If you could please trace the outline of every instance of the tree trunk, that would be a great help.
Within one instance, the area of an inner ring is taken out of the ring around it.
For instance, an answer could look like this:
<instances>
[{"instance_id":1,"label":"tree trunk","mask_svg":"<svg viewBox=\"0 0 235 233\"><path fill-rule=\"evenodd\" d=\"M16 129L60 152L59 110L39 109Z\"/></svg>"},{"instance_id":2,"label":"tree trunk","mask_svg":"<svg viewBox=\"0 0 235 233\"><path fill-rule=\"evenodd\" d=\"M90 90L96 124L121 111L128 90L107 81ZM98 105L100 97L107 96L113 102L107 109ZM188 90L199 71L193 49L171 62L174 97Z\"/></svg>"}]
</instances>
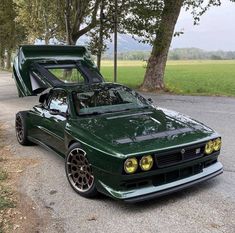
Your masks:
<instances>
[{"instance_id":1,"label":"tree trunk","mask_svg":"<svg viewBox=\"0 0 235 233\"><path fill-rule=\"evenodd\" d=\"M64 16L65 18L66 34L66 41L67 45L71 45L72 44L71 37L71 24L70 20L71 14L71 0L66 0L66 7Z\"/></svg>"},{"instance_id":2,"label":"tree trunk","mask_svg":"<svg viewBox=\"0 0 235 233\"><path fill-rule=\"evenodd\" d=\"M97 53L97 67L100 72L101 64L101 58L102 56L100 52L98 55Z\"/></svg>"},{"instance_id":3,"label":"tree trunk","mask_svg":"<svg viewBox=\"0 0 235 233\"><path fill-rule=\"evenodd\" d=\"M6 63L6 69L9 70L10 70L11 66L11 57L12 53L11 50L7 50Z\"/></svg>"},{"instance_id":4,"label":"tree trunk","mask_svg":"<svg viewBox=\"0 0 235 233\"><path fill-rule=\"evenodd\" d=\"M5 68L4 55L4 50L2 49L0 49L0 68L3 69Z\"/></svg>"},{"instance_id":5,"label":"tree trunk","mask_svg":"<svg viewBox=\"0 0 235 233\"><path fill-rule=\"evenodd\" d=\"M101 64L102 51L103 45L103 27L104 29L103 19L104 3L104 2L105 1L101 0L100 13L100 22L99 37L98 51L97 56L97 67L100 72Z\"/></svg>"},{"instance_id":6,"label":"tree trunk","mask_svg":"<svg viewBox=\"0 0 235 233\"><path fill-rule=\"evenodd\" d=\"M67 68L63 70L63 79L66 80L70 78L72 74L72 70L71 68ZM74 41L71 39L71 35L67 34L67 45L76 45L76 41Z\"/></svg>"},{"instance_id":7,"label":"tree trunk","mask_svg":"<svg viewBox=\"0 0 235 233\"><path fill-rule=\"evenodd\" d=\"M158 29L156 33L156 38L153 43L153 48L150 57L148 61L147 67L143 83L140 88L143 91L151 91L164 90L165 87L164 82L164 75L167 59L168 53L172 39L176 22L180 13L181 8L184 0L165 0L164 3L165 5L162 14L161 22Z\"/></svg>"},{"instance_id":8,"label":"tree trunk","mask_svg":"<svg viewBox=\"0 0 235 233\"><path fill-rule=\"evenodd\" d=\"M49 45L50 38L48 34L46 33L44 40L45 40L45 45Z\"/></svg>"}]
</instances>

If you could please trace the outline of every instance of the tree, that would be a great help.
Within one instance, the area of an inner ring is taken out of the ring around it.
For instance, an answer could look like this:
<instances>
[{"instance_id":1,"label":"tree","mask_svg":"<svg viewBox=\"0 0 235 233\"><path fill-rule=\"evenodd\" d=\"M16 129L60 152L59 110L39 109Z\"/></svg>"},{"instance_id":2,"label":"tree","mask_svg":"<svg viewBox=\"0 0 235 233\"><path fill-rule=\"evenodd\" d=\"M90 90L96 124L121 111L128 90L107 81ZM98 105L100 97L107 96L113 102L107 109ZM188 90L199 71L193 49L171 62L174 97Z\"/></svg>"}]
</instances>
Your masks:
<instances>
[{"instance_id":1,"label":"tree","mask_svg":"<svg viewBox=\"0 0 235 233\"><path fill-rule=\"evenodd\" d=\"M20 8L19 13L19 20L22 24L28 30L29 40L32 44L36 39L41 39L45 41L46 44L48 44L51 38L55 38L59 41L63 43L67 43L69 45L75 45L78 39L83 35L95 28L99 21L97 17L100 4L101 0L49 0L51 1L43 0L32 1L30 0L16 0L16 1Z\"/></svg>"},{"instance_id":2,"label":"tree","mask_svg":"<svg viewBox=\"0 0 235 233\"><path fill-rule=\"evenodd\" d=\"M101 0L99 16L99 21L95 28L88 33L90 40L88 44L88 47L91 53L92 54L97 56L97 66L100 71L101 61L101 59L102 55L108 47L107 46L106 42L108 39L111 43L112 39L111 36L114 30L113 28L114 26L114 2L110 2L109 0ZM120 9L119 7L119 12L121 8L121 4L119 3Z\"/></svg>"},{"instance_id":3,"label":"tree","mask_svg":"<svg viewBox=\"0 0 235 233\"><path fill-rule=\"evenodd\" d=\"M164 5L161 16L161 20L158 28L156 32L156 36L153 42L153 46L151 54L149 58L145 75L143 84L142 84L141 88L143 91L155 89L164 89L164 81L163 81L165 69L168 53L172 39L174 31L175 25L177 21L183 2L183 0L164 0Z\"/></svg>"},{"instance_id":4,"label":"tree","mask_svg":"<svg viewBox=\"0 0 235 233\"><path fill-rule=\"evenodd\" d=\"M35 43L35 39L40 39L45 41L45 44L48 44L50 39L55 37L59 40L63 40L65 38L64 34L65 28L63 23L64 19L60 11L61 9L58 0L49 0L51 1L43 0L32 1L30 0L14 0L17 4L19 9L18 14L17 21L26 29L28 37L28 41L31 43Z\"/></svg>"},{"instance_id":5,"label":"tree","mask_svg":"<svg viewBox=\"0 0 235 233\"><path fill-rule=\"evenodd\" d=\"M78 39L82 36L90 31L94 28L95 28L98 23L98 19L97 16L101 0L85 0L87 1L79 0L59 0L60 2L60 8L64 11L60 14L64 15L66 32L66 41L68 45L75 45Z\"/></svg>"},{"instance_id":6,"label":"tree","mask_svg":"<svg viewBox=\"0 0 235 233\"><path fill-rule=\"evenodd\" d=\"M168 53L173 36L181 33L178 32L174 33L176 23L178 19L181 9L184 7L193 14L194 22L196 24L200 21L200 17L212 6L218 6L222 4L220 0L156 0L139 0L138 2L134 0L129 0L129 9L130 13L126 16L123 23L125 30L143 38L142 41L152 44L152 51L148 61L147 67L143 83L140 88L144 91L164 89L165 88L164 81L164 74Z\"/></svg>"},{"instance_id":7,"label":"tree","mask_svg":"<svg viewBox=\"0 0 235 233\"><path fill-rule=\"evenodd\" d=\"M22 26L18 25L16 21L17 13L17 9L16 5L13 0L2 0L1 2L0 17L0 39L1 43L0 44L0 67L3 68L10 69L11 65L11 60L12 52L17 46L20 43L24 40L25 36L24 30Z\"/></svg>"},{"instance_id":8,"label":"tree","mask_svg":"<svg viewBox=\"0 0 235 233\"><path fill-rule=\"evenodd\" d=\"M101 0L100 10L99 17L99 23L95 29L89 32L90 42L89 40L88 46L90 53L97 56L97 67L100 71L101 63L101 58L102 54L107 48L107 46L104 41L108 38L110 39L109 28L106 26L108 21L105 16L105 12L106 8L108 5L106 5L107 1L105 0Z\"/></svg>"},{"instance_id":9,"label":"tree","mask_svg":"<svg viewBox=\"0 0 235 233\"><path fill-rule=\"evenodd\" d=\"M0 19L0 42L1 40L0 48L1 68L6 68L10 68L10 60L11 52L14 46L14 42L10 39L8 38L13 38L14 41L15 29L15 25L14 21L15 17L14 5L12 0L8 1L4 0L1 2ZM6 67L5 66L5 56L7 53L7 57Z\"/></svg>"}]
</instances>

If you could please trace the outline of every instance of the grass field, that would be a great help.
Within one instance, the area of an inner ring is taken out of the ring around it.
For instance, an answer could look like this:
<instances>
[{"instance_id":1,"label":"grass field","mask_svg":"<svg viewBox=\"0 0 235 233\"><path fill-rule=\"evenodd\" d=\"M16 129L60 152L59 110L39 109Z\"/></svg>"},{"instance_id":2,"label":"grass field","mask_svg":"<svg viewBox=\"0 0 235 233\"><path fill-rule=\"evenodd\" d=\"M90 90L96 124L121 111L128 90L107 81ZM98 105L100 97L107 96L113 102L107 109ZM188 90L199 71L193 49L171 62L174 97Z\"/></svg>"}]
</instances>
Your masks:
<instances>
[{"instance_id":1,"label":"grass field","mask_svg":"<svg viewBox=\"0 0 235 233\"><path fill-rule=\"evenodd\" d=\"M169 61L167 64L165 76L165 83L167 88L170 92L178 94L195 95L212 95L231 96L235 96L235 60L230 61L209 61L211 60L200 61L194 60L196 61ZM142 82L145 72L146 62L138 61L118 61L118 82L137 89ZM101 72L107 81L113 81L113 65L112 61L102 61L102 67Z\"/></svg>"}]
</instances>

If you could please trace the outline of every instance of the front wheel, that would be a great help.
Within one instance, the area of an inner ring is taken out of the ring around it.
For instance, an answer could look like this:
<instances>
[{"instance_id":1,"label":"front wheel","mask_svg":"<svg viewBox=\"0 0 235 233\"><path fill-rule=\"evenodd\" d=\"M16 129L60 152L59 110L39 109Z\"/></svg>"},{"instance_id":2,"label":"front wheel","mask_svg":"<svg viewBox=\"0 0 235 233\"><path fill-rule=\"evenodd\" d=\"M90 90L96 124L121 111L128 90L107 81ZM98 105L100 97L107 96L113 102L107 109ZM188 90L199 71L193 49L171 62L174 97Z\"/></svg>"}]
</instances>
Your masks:
<instances>
[{"instance_id":1,"label":"front wheel","mask_svg":"<svg viewBox=\"0 0 235 233\"><path fill-rule=\"evenodd\" d=\"M69 149L65 162L65 165L66 175L70 184L75 191L82 196L89 198L96 196L98 194L97 190L95 186L94 177L92 170L92 168L87 158L86 153L83 149L82 150L79 143L74 143Z\"/></svg>"}]
</instances>

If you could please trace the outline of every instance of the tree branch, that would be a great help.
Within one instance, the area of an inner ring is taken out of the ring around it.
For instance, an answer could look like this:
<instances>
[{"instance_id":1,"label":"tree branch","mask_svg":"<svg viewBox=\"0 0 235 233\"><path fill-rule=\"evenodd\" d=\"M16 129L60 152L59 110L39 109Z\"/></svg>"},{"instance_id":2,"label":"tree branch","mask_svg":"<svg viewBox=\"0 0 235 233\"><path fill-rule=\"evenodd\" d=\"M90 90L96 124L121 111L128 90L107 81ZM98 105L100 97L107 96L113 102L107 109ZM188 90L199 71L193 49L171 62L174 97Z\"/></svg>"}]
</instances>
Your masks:
<instances>
[{"instance_id":1,"label":"tree branch","mask_svg":"<svg viewBox=\"0 0 235 233\"><path fill-rule=\"evenodd\" d=\"M72 36L73 40L74 41L75 41L80 37L88 32L97 25L98 21L97 18L96 18L99 7L101 0L96 0L95 3L91 18L91 22L86 26L82 29L80 31L78 27L76 31L75 30Z\"/></svg>"}]
</instances>

